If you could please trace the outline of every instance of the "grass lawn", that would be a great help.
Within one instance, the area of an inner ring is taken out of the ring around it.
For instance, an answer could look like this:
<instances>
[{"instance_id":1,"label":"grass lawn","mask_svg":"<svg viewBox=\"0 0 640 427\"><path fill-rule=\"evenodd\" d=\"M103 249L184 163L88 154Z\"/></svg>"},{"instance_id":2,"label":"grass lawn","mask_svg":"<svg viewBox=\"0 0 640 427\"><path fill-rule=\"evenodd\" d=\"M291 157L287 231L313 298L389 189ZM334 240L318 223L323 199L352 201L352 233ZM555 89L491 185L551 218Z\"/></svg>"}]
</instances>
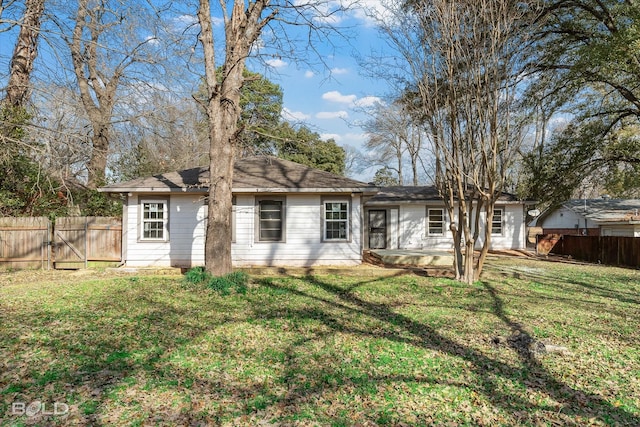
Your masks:
<instances>
[{"instance_id":1,"label":"grass lawn","mask_svg":"<svg viewBox=\"0 0 640 427\"><path fill-rule=\"evenodd\" d=\"M471 287L447 279L405 275L390 278L325 276L254 278L246 292L223 295L200 286L186 283L181 276L118 276L102 272L28 272L0 273L0 425L283 425L358 426L481 425L640 425L640 270L543 262L527 259L491 258L482 280ZM526 339L567 347L568 352L533 354L520 344ZM46 412L52 412L57 401L59 415L42 415L42 402Z\"/></svg>"}]
</instances>

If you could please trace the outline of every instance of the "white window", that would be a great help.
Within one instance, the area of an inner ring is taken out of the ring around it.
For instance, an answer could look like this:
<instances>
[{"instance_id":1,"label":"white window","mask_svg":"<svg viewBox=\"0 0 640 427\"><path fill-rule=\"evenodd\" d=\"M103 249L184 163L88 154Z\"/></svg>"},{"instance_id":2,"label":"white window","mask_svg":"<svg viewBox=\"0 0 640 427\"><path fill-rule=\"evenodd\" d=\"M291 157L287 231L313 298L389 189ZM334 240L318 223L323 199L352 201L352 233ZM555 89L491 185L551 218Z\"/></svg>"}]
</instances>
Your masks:
<instances>
[{"instance_id":1,"label":"white window","mask_svg":"<svg viewBox=\"0 0 640 427\"><path fill-rule=\"evenodd\" d=\"M495 208L493 213L492 222L492 230L491 234L494 235L503 235L503 209L499 209Z\"/></svg>"},{"instance_id":2,"label":"white window","mask_svg":"<svg viewBox=\"0 0 640 427\"><path fill-rule=\"evenodd\" d=\"M141 224L142 229L141 236L141 240L145 240L164 241L168 240L168 202L165 200L141 200L142 213Z\"/></svg>"},{"instance_id":3,"label":"white window","mask_svg":"<svg viewBox=\"0 0 640 427\"><path fill-rule=\"evenodd\" d=\"M257 199L257 237L259 242L277 242L284 241L285 233L285 200L282 198L273 198L269 199Z\"/></svg>"},{"instance_id":4,"label":"white window","mask_svg":"<svg viewBox=\"0 0 640 427\"><path fill-rule=\"evenodd\" d=\"M428 235L431 236L439 236L444 235L444 209L433 209L429 208L428 211L427 225Z\"/></svg>"},{"instance_id":5,"label":"white window","mask_svg":"<svg viewBox=\"0 0 640 427\"><path fill-rule=\"evenodd\" d=\"M349 203L346 201L324 201L324 241L349 240Z\"/></svg>"}]
</instances>

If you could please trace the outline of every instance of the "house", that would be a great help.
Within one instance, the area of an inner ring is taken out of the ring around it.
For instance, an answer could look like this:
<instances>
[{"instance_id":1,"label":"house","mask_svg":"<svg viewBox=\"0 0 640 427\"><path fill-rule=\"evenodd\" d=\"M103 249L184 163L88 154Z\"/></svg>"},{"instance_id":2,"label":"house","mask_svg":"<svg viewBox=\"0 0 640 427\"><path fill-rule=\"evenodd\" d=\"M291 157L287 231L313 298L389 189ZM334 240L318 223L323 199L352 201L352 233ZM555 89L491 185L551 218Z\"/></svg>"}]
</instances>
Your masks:
<instances>
[{"instance_id":1,"label":"house","mask_svg":"<svg viewBox=\"0 0 640 427\"><path fill-rule=\"evenodd\" d=\"M450 228L451 221L457 221L457 218L449 218L442 199L434 186L384 187L375 195L365 202L365 227L369 232L367 239L368 248L375 249L379 248L400 249L435 249L448 250L453 248L453 240ZM518 200L514 195L503 193L496 203L492 220L492 232L490 249L526 249L525 202ZM483 241L483 233L481 233L475 246L480 247ZM480 221L484 221L483 213Z\"/></svg>"},{"instance_id":2,"label":"house","mask_svg":"<svg viewBox=\"0 0 640 427\"><path fill-rule=\"evenodd\" d=\"M273 157L257 156L239 159L234 167L232 224L233 230L232 256L235 266L278 265L297 266L320 265L358 265L362 258L362 221L363 197L374 194L378 190L372 185ZM100 191L122 193L127 196L123 209L123 262L128 266L157 266L190 267L204 264L204 248L207 212L206 200L209 176L208 167L201 167L105 186Z\"/></svg>"},{"instance_id":3,"label":"house","mask_svg":"<svg viewBox=\"0 0 640 427\"><path fill-rule=\"evenodd\" d=\"M432 187L415 187L380 189L370 184L318 170L289 161L271 157L258 156L239 159L235 164L233 184L232 239L232 257L235 266L278 266L357 265L362 262L363 250L388 248L401 249L451 249L453 242L448 226L449 222L442 201ZM201 167L105 186L99 191L124 194L122 259L126 266L168 266L185 268L204 264L204 247L207 212L206 198L209 178L208 167ZM524 205L509 195L501 198L494 216L493 248L524 248Z\"/></svg>"},{"instance_id":4,"label":"house","mask_svg":"<svg viewBox=\"0 0 640 427\"><path fill-rule=\"evenodd\" d=\"M543 234L584 235L593 236L617 236L640 237L640 199L613 199L606 196L598 199L579 199L569 200L554 208L545 211L531 223L531 227L540 227Z\"/></svg>"}]
</instances>

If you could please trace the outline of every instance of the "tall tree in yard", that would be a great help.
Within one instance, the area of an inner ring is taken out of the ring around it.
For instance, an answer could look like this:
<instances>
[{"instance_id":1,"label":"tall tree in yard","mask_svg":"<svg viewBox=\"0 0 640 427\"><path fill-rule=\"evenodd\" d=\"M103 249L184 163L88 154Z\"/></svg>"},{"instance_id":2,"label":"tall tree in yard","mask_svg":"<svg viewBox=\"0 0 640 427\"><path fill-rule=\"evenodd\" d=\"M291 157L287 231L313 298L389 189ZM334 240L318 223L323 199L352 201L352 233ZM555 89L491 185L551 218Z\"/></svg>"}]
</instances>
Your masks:
<instances>
[{"instance_id":1,"label":"tall tree in yard","mask_svg":"<svg viewBox=\"0 0 640 427\"><path fill-rule=\"evenodd\" d=\"M163 60L164 52L159 49L160 43L154 43L157 39L157 30L154 26L155 19L153 7L147 6L142 2L122 2L118 0L95 1L91 0L79 0L73 21L70 28L66 20L57 21L64 39L69 48L80 99L90 126L89 138L91 145L91 152L87 167L87 185L92 189L104 184L116 107L121 99L123 87L128 86L132 92L134 87L147 88L153 84L149 71L160 71L157 67ZM144 32L141 28L140 22L144 22Z\"/></svg>"},{"instance_id":2,"label":"tall tree in yard","mask_svg":"<svg viewBox=\"0 0 640 427\"><path fill-rule=\"evenodd\" d=\"M45 0L27 0L20 24L20 29L15 44L10 63L9 78L6 88L6 93L0 102L0 145L0 158L4 161L11 161L11 156L20 154L20 150L17 149L16 138L21 132L21 128L26 120L27 114L26 109L31 88L30 81L33 68L38 52L38 46L40 35L41 21L45 6ZM0 19L3 11L2 1L0 2Z\"/></svg>"},{"instance_id":3,"label":"tall tree in yard","mask_svg":"<svg viewBox=\"0 0 640 427\"><path fill-rule=\"evenodd\" d=\"M27 0L19 23L20 27L10 62L9 77L5 94L0 101L0 169L3 173L0 177L0 214L5 215L28 214L32 213L40 192L40 167L32 160L30 146L23 141L26 135L25 126L29 122L30 115L27 108L31 91L31 77L38 52L42 16L45 8L45 0ZM0 23L3 23L2 14L5 6L0 0Z\"/></svg>"},{"instance_id":4,"label":"tall tree in yard","mask_svg":"<svg viewBox=\"0 0 640 427\"><path fill-rule=\"evenodd\" d=\"M44 12L45 4L45 0L27 0L25 4L25 9L20 27L20 31L15 46L10 65L10 76L6 91L5 103L15 108L24 107L27 101L30 88L30 79L34 62L37 56L37 50L42 16ZM0 11L2 6L0 1Z\"/></svg>"},{"instance_id":5,"label":"tall tree in yard","mask_svg":"<svg viewBox=\"0 0 640 427\"><path fill-rule=\"evenodd\" d=\"M418 186L418 164L422 146L422 127L412 119L410 108L404 104L402 100L397 100L389 105L377 104L371 113L373 117L363 125L368 137L366 144L367 148L378 154L380 162L385 165L386 170L395 170L397 174L397 182L401 185L405 183L403 168L406 153L408 154L412 173L412 185ZM394 164L393 168L386 164L391 160Z\"/></svg>"},{"instance_id":6,"label":"tall tree in yard","mask_svg":"<svg viewBox=\"0 0 640 427\"><path fill-rule=\"evenodd\" d=\"M214 33L211 5L209 0L200 0L197 14L200 27L199 40L203 50L207 98L204 102L208 123L210 174L208 201L208 217L205 248L205 263L207 271L215 275L226 274L232 270L231 249L231 220L233 169L235 152L238 147L238 124L241 118L241 91L244 81L243 71L248 57L260 48L259 39L265 35L265 29L276 22L279 28L270 28L277 35L287 24L308 26L313 32L322 32L313 17L321 13L327 17L343 11L344 6L325 1L294 3L265 0L219 2L224 26L224 55L221 60L220 75L217 74L218 66L217 45ZM273 43L293 42L294 38L279 34L284 37L273 37Z\"/></svg>"},{"instance_id":7,"label":"tall tree in yard","mask_svg":"<svg viewBox=\"0 0 640 427\"><path fill-rule=\"evenodd\" d=\"M522 72L530 47L528 36L536 10L534 4L504 0L412 0L389 8L390 17L381 22L381 30L400 54L387 75L397 76L407 98L416 110L413 115L424 124L435 160L435 181L446 206L454 241L454 268L457 279L469 283L478 279L491 243L492 218L495 204L503 189L507 174L521 143L524 123L516 113L519 104L517 94L521 86ZM479 256L473 256L482 230L483 234Z\"/></svg>"}]
</instances>

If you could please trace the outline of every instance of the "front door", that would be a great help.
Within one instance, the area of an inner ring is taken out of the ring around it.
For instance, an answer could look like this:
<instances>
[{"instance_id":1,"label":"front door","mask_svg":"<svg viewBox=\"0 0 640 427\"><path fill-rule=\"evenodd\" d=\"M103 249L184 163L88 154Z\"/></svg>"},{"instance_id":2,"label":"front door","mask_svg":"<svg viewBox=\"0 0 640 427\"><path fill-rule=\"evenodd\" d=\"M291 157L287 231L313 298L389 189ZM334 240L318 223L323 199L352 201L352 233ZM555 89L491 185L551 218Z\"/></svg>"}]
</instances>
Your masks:
<instances>
[{"instance_id":1,"label":"front door","mask_svg":"<svg viewBox=\"0 0 640 427\"><path fill-rule=\"evenodd\" d=\"M386 249L386 210L369 210L368 213L369 235L369 249Z\"/></svg>"}]
</instances>

